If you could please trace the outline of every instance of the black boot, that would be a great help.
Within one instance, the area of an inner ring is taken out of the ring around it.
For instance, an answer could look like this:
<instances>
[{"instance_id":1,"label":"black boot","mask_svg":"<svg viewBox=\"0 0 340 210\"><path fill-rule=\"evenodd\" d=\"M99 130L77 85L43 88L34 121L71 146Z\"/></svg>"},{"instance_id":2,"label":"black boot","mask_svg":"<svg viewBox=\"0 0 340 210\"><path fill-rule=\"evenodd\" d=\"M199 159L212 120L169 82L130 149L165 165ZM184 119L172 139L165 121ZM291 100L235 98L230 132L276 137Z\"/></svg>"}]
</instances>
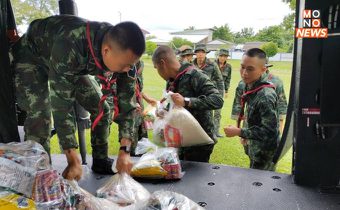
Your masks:
<instances>
[{"instance_id":1,"label":"black boot","mask_svg":"<svg viewBox=\"0 0 340 210\"><path fill-rule=\"evenodd\" d=\"M100 174L107 175L111 175L115 174L112 169L112 164L113 166L114 159L108 158L108 157L104 159L97 159L93 158L92 168L91 166L91 168L93 172Z\"/></svg>"}]
</instances>

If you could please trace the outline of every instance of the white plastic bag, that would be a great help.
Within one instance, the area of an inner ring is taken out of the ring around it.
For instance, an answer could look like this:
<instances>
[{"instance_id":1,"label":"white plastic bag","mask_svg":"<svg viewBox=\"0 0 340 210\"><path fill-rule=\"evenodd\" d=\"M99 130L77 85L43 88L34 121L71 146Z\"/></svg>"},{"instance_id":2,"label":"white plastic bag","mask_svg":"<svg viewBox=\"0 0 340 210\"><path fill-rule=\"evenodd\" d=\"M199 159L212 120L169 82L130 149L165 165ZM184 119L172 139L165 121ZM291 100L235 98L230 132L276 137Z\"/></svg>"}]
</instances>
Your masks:
<instances>
[{"instance_id":1,"label":"white plastic bag","mask_svg":"<svg viewBox=\"0 0 340 210\"><path fill-rule=\"evenodd\" d=\"M166 179L181 179L184 174L182 171L179 158L177 152L177 148L158 148L156 151L149 153L144 154L139 160L133 167L131 171L131 175L135 177L145 178Z\"/></svg>"},{"instance_id":2,"label":"white plastic bag","mask_svg":"<svg viewBox=\"0 0 340 210\"><path fill-rule=\"evenodd\" d=\"M126 206L132 204L147 200L150 196L150 194L142 185L137 182L130 176L124 173L119 175L118 173L111 177L111 178L107 183L96 191L97 197L105 198L113 202L122 206Z\"/></svg>"},{"instance_id":3,"label":"white plastic bag","mask_svg":"<svg viewBox=\"0 0 340 210\"><path fill-rule=\"evenodd\" d=\"M196 119L191 115L191 113L184 108L180 107L174 105L171 99L172 91L166 94L169 110L168 112L164 112L163 117L155 119L154 126L153 141L157 144L168 147L186 147L213 144L214 142L207 134ZM165 107L165 104L161 105L161 107Z\"/></svg>"},{"instance_id":4,"label":"white plastic bag","mask_svg":"<svg viewBox=\"0 0 340 210\"><path fill-rule=\"evenodd\" d=\"M151 196L147 205L142 209L149 210L174 210L172 209L181 210L201 210L205 209L203 208L185 196L181 194L175 192L169 191L159 190L161 191L155 191Z\"/></svg>"},{"instance_id":5,"label":"white plastic bag","mask_svg":"<svg viewBox=\"0 0 340 210\"><path fill-rule=\"evenodd\" d=\"M146 153L149 152L155 151L157 148L157 147L154 143L150 142L148 138L142 138L140 141L139 140L135 149L135 154L137 155L141 155Z\"/></svg>"},{"instance_id":6,"label":"white plastic bag","mask_svg":"<svg viewBox=\"0 0 340 210\"><path fill-rule=\"evenodd\" d=\"M90 193L80 187L76 181L68 181L68 182L76 192L77 196L78 195L76 199L77 199L76 209L79 210L103 210L101 209L110 210L115 210L120 209L118 205L109 200L103 198L99 198L94 196Z\"/></svg>"}]
</instances>

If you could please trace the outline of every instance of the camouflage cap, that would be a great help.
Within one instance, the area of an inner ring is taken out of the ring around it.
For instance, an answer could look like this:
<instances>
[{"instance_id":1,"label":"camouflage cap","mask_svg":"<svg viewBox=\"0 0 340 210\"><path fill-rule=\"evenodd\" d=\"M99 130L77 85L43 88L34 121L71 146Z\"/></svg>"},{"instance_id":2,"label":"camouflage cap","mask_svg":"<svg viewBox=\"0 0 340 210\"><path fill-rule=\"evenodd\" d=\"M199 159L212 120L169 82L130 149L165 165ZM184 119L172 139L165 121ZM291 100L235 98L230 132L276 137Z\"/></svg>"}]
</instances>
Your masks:
<instances>
[{"instance_id":1,"label":"camouflage cap","mask_svg":"<svg viewBox=\"0 0 340 210\"><path fill-rule=\"evenodd\" d=\"M269 58L267 56L265 66L266 67L268 68L273 66L274 65L269 63Z\"/></svg>"},{"instance_id":2,"label":"camouflage cap","mask_svg":"<svg viewBox=\"0 0 340 210\"><path fill-rule=\"evenodd\" d=\"M229 50L225 49L220 49L218 52L218 56L224 55L229 56Z\"/></svg>"},{"instance_id":3,"label":"camouflage cap","mask_svg":"<svg viewBox=\"0 0 340 210\"><path fill-rule=\"evenodd\" d=\"M188 45L182 45L178 50L178 55L182 56L187 55L194 55L193 49Z\"/></svg>"},{"instance_id":4,"label":"camouflage cap","mask_svg":"<svg viewBox=\"0 0 340 210\"><path fill-rule=\"evenodd\" d=\"M196 53L198 51L204 51L206 53L210 52L208 51L205 44L199 44L197 45L196 46L194 52Z\"/></svg>"}]
</instances>

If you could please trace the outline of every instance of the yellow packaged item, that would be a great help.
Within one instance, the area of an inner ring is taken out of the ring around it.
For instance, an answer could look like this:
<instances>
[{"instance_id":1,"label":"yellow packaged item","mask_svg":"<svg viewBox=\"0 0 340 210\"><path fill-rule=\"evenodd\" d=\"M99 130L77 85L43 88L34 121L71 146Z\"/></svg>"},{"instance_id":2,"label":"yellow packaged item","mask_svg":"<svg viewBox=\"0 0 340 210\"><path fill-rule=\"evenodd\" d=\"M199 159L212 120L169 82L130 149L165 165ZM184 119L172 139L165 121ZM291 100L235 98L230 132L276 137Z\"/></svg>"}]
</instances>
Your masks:
<instances>
[{"instance_id":1,"label":"yellow packaged item","mask_svg":"<svg viewBox=\"0 0 340 210\"><path fill-rule=\"evenodd\" d=\"M18 210L16 209L25 210L34 210L36 209L34 201L23 196L18 195L10 192L1 192L0 195L0 210Z\"/></svg>"}]
</instances>

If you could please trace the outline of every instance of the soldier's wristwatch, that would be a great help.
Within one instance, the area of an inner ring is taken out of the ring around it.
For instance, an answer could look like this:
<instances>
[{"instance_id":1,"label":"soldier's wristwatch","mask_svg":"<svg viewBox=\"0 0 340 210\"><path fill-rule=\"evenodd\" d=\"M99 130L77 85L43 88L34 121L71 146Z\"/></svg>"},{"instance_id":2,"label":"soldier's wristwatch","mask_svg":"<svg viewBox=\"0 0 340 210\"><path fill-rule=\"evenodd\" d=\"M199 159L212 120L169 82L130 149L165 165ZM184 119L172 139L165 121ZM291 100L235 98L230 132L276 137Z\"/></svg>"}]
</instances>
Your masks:
<instances>
[{"instance_id":1,"label":"soldier's wristwatch","mask_svg":"<svg viewBox=\"0 0 340 210\"><path fill-rule=\"evenodd\" d=\"M184 101L185 107L189 107L190 102L190 98L186 97L185 96Z\"/></svg>"},{"instance_id":2,"label":"soldier's wristwatch","mask_svg":"<svg viewBox=\"0 0 340 210\"><path fill-rule=\"evenodd\" d=\"M121 150L125 152L130 154L131 150L131 146L120 146L119 150Z\"/></svg>"}]
</instances>

